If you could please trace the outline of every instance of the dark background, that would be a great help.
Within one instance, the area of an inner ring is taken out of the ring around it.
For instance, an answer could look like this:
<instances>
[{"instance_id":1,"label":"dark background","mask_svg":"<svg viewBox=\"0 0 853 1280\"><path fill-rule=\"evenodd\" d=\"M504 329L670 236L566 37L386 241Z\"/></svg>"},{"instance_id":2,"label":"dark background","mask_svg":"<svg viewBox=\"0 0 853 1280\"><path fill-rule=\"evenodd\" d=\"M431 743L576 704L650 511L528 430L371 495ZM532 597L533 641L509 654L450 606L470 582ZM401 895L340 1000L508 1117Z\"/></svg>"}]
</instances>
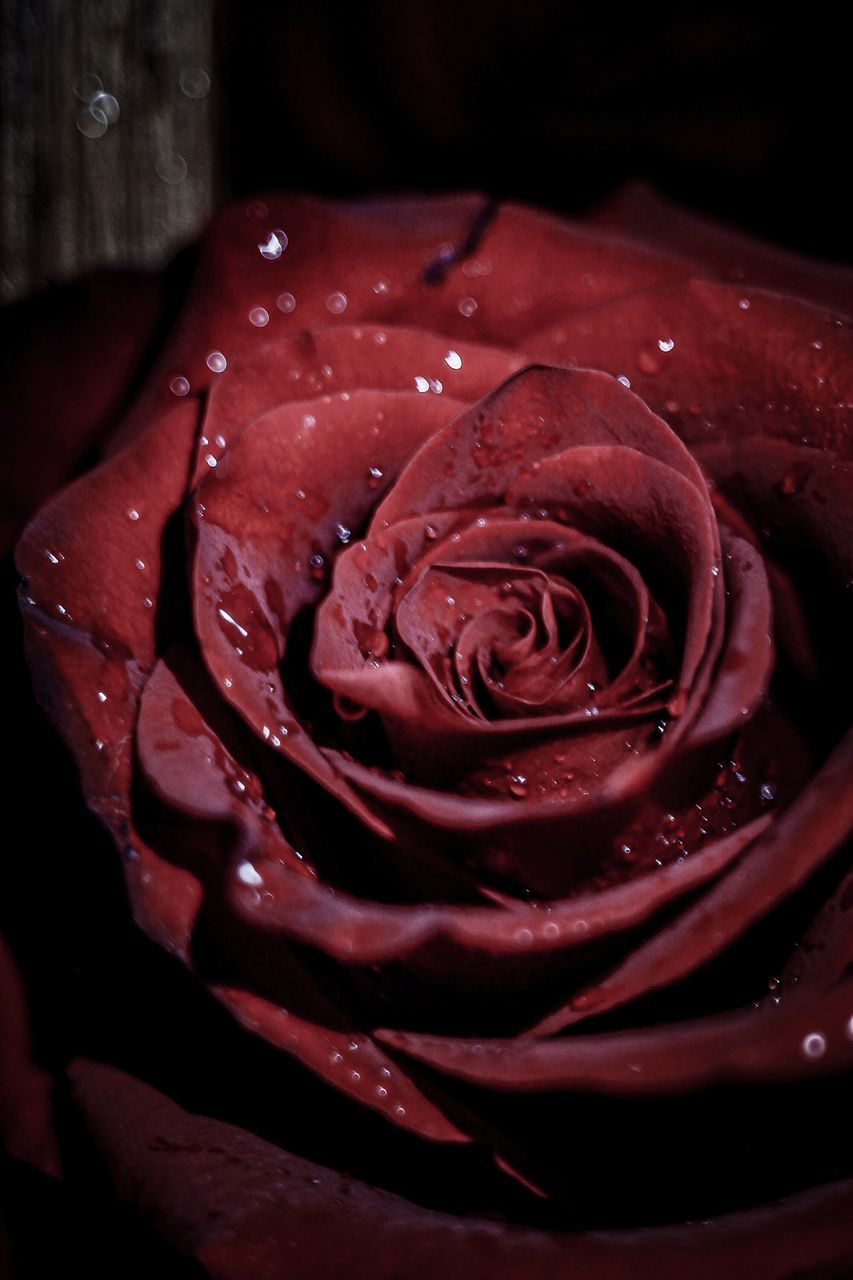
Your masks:
<instances>
[{"instance_id":1,"label":"dark background","mask_svg":"<svg viewBox=\"0 0 853 1280\"><path fill-rule=\"evenodd\" d=\"M386 189L478 188L579 213L633 177L650 181L672 197L813 254L850 261L847 153L851 114L846 31L825 10L726 5L688 12L672 5L618 7L558 0L488 3L483 0L383 0L354 4L331 0L74 0L1 0L4 38L0 79L4 184L0 286L9 299L107 262L156 266L193 235L218 202L267 187L355 193ZM98 139L79 132L80 76L95 73L120 104L120 118ZM198 70L209 78L209 90L199 93Z\"/></svg>"}]
</instances>

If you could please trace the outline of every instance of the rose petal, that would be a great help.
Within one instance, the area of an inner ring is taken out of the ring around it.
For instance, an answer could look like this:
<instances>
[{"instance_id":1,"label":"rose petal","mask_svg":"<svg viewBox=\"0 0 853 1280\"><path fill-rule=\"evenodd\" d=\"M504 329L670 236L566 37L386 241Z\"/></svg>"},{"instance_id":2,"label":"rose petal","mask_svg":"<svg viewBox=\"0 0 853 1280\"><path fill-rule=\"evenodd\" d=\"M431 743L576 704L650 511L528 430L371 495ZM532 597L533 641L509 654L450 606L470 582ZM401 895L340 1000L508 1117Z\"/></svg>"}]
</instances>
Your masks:
<instances>
[{"instance_id":1,"label":"rose petal","mask_svg":"<svg viewBox=\"0 0 853 1280\"><path fill-rule=\"evenodd\" d=\"M853 1066L853 1043L848 1033L853 984L850 980L829 991L791 994L781 1007L766 1005L690 1022L596 1035L582 1035L546 1040L478 1041L383 1030L376 1033L382 1042L438 1070L476 1084L503 1091L579 1090L632 1096L678 1092L727 1083L765 1083L799 1080L817 1075L838 1073ZM816 1034L821 1040L819 1053L810 1055L808 1039Z\"/></svg>"},{"instance_id":2,"label":"rose petal","mask_svg":"<svg viewBox=\"0 0 853 1280\"><path fill-rule=\"evenodd\" d=\"M791 806L751 848L735 870L674 921L637 948L627 960L596 985L580 993L571 1004L545 1019L538 1028L539 1034L550 1034L577 1022L592 1013L598 1014L687 976L716 955L802 885L825 862L853 828L853 733L848 735Z\"/></svg>"},{"instance_id":3,"label":"rose petal","mask_svg":"<svg viewBox=\"0 0 853 1280\"><path fill-rule=\"evenodd\" d=\"M289 1280L304 1280L344 1272L354 1280L391 1280L405 1273L412 1280L430 1280L438 1273L452 1280L487 1274L498 1279L548 1280L563 1270L596 1280L671 1280L690 1274L696 1280L718 1280L719 1275L758 1274L767 1280L843 1265L853 1249L850 1208L853 1186L843 1180L760 1209L719 1217L711 1223L585 1235L546 1232L436 1213L293 1156L232 1125L187 1113L157 1091L109 1067L80 1060L71 1067L74 1093L124 1200L146 1205L162 1234L221 1280L257 1280L277 1273L286 1257Z\"/></svg>"},{"instance_id":4,"label":"rose petal","mask_svg":"<svg viewBox=\"0 0 853 1280\"><path fill-rule=\"evenodd\" d=\"M759 286L788 293L847 312L853 312L853 271L838 264L825 263L766 243L725 224L698 214L666 198L645 183L633 182L623 187L591 216L594 227L614 231L630 237L645 248L655 246L666 252L680 254L701 265L705 272L721 279Z\"/></svg>"},{"instance_id":5,"label":"rose petal","mask_svg":"<svg viewBox=\"0 0 853 1280\"><path fill-rule=\"evenodd\" d=\"M757 434L775 436L849 455L853 436L853 336L849 324L817 307L757 290L695 280L687 284L635 295L566 319L524 339L525 350L537 360L599 368L630 380L631 387L686 440L707 443L711 431L716 439Z\"/></svg>"}]
</instances>

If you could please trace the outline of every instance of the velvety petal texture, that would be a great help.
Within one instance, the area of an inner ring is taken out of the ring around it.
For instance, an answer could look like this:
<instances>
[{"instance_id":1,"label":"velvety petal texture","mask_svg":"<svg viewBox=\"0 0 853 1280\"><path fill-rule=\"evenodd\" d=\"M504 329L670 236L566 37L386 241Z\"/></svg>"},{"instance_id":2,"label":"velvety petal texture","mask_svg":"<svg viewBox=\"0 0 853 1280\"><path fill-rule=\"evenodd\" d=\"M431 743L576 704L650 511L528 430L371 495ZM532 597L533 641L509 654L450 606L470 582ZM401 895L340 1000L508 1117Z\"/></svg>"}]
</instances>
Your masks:
<instances>
[{"instance_id":1,"label":"velvety petal texture","mask_svg":"<svg viewBox=\"0 0 853 1280\"><path fill-rule=\"evenodd\" d=\"M853 1071L850 671L853 564L853 358L849 278L696 221L635 190L585 225L474 195L345 203L273 195L223 211L202 242L191 292L151 376L96 467L41 508L17 548L28 652L39 699L74 753L86 799L121 849L131 909L143 931L190 971L234 1022L353 1116L367 1116L422 1172L417 1203L341 1175L223 1122L191 1115L139 1082L89 1062L75 1068L75 1094L123 1197L145 1205L165 1238L215 1276L532 1276L829 1275L849 1261L849 1142L814 1111ZM737 1148L762 1089L784 1124L796 1110L820 1132L820 1156L765 1159L753 1187L712 1181L700 1139L685 1152L682 1135L713 1112L714 1141ZM662 1150L657 1224L641 1231L630 1208L650 1140ZM340 1168L357 1167L346 1121L334 1135ZM464 1188L449 1211L435 1152ZM579 1175L580 1133L595 1150Z\"/></svg>"}]
</instances>

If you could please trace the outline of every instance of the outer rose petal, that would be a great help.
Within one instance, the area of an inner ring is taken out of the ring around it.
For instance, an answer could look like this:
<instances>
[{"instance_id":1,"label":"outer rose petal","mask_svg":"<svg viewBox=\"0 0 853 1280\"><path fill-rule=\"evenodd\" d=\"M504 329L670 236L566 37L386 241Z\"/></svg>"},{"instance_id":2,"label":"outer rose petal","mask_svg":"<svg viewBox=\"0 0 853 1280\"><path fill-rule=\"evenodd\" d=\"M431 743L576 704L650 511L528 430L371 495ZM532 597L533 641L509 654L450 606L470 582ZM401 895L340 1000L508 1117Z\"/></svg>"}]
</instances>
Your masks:
<instances>
[{"instance_id":1,"label":"outer rose petal","mask_svg":"<svg viewBox=\"0 0 853 1280\"><path fill-rule=\"evenodd\" d=\"M850 314L853 310L853 271L835 264L821 262L763 242L720 222L701 216L663 197L652 188L639 182L624 187L594 213L591 220L594 226L626 235L644 247L655 246L667 252L681 254L695 262L707 275L796 295L816 303L822 303Z\"/></svg>"},{"instance_id":2,"label":"outer rose petal","mask_svg":"<svg viewBox=\"0 0 853 1280\"><path fill-rule=\"evenodd\" d=\"M850 1033L853 980L826 990L792 992L780 1008L766 1004L758 1011L751 1008L691 1022L599 1034L578 1035L539 1041L528 1037L505 1041L481 1041L380 1030L379 1040L448 1075L500 1091L576 1090L621 1095L667 1094L733 1082L758 1084L809 1079L816 1075L840 1073L853 1067L853 1037ZM819 1040L816 1056L809 1056L810 1036Z\"/></svg>"},{"instance_id":3,"label":"outer rose petal","mask_svg":"<svg viewBox=\"0 0 853 1280\"><path fill-rule=\"evenodd\" d=\"M598 368L629 379L633 389L688 442L756 434L776 436L849 455L853 442L853 333L848 323L818 307L758 290L694 280L687 284L633 295L564 319L524 340L525 349L538 360Z\"/></svg>"},{"instance_id":4,"label":"outer rose petal","mask_svg":"<svg viewBox=\"0 0 853 1280\"><path fill-rule=\"evenodd\" d=\"M262 798L249 775L242 771L188 697L170 669L161 660L152 674L142 696L137 738L141 766L161 799L184 815L235 828L234 852L245 868L250 858L267 858L297 881L293 891L310 899L327 896L324 889L310 881L310 868L300 863L266 813ZM293 957L281 953L278 969L289 972L293 984L295 1007L283 1008L247 991L216 985L213 993L246 1026L293 1055L336 1088L386 1116L391 1122L432 1140L465 1142L466 1138L370 1037L352 1028L347 1013L336 1008L311 981L308 971ZM215 912L222 876L233 874L237 867L221 867L211 829L207 825L204 864L196 870ZM223 942L240 948L233 929ZM232 783L242 776L247 781L236 795ZM299 1016L296 1010L306 1006L311 1016ZM234 957L235 970L240 973L240 956Z\"/></svg>"},{"instance_id":5,"label":"outer rose petal","mask_svg":"<svg viewBox=\"0 0 853 1280\"><path fill-rule=\"evenodd\" d=\"M5 552L25 519L61 485L67 481L86 454L114 424L133 390L163 317L169 290L167 276L120 273L103 273L4 310L2 339L3 365L1 377L4 422L0 446L0 497L4 513L0 525L0 548Z\"/></svg>"},{"instance_id":6,"label":"outer rose petal","mask_svg":"<svg viewBox=\"0 0 853 1280\"><path fill-rule=\"evenodd\" d=\"M717 954L803 884L847 838L853 825L853 731L850 732L792 805L754 845L739 865L683 914L636 949L623 964L594 987L576 997L570 1006L545 1019L538 1029L543 1034L559 1030L591 1014L601 1012L685 977Z\"/></svg>"},{"instance_id":7,"label":"outer rose petal","mask_svg":"<svg viewBox=\"0 0 853 1280\"><path fill-rule=\"evenodd\" d=\"M557 1275L587 1280L719 1280L720 1276L760 1275L765 1280L825 1274L842 1265L853 1247L853 1183L838 1182L770 1206L705 1222L647 1230L569 1235L455 1217L422 1208L287 1153L230 1124L190 1114L148 1086L103 1065L81 1061L71 1068L74 1092L123 1199L142 1206L161 1234L218 1280L304 1280L345 1275L352 1280L432 1280L437 1274L455 1280L487 1275L498 1280L551 1280Z\"/></svg>"}]
</instances>

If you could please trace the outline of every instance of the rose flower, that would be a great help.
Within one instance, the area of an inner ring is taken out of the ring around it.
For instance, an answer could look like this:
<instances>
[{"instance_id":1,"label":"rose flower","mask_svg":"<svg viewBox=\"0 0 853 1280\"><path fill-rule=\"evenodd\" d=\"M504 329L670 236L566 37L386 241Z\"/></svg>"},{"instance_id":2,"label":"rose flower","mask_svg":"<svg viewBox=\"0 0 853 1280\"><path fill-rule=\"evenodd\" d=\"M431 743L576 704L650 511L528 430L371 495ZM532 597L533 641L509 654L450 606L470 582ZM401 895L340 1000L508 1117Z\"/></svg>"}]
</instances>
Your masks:
<instances>
[{"instance_id":1,"label":"rose flower","mask_svg":"<svg viewBox=\"0 0 853 1280\"><path fill-rule=\"evenodd\" d=\"M76 1065L77 1096L124 1196L147 1206L165 1235L219 1276L819 1275L853 1260L849 1135L828 1124L812 1167L804 1155L828 1097L836 1111L853 1062L851 881L850 585L853 580L853 284L849 278L628 197L587 225L468 197L345 204L279 196L223 212L203 242L195 284L155 370L98 464L41 508L17 548L28 652L38 697L74 753L87 803L116 839L137 924L193 973L238 1024L310 1073L397 1137L397 1160L481 1171L467 1207L427 1179L411 1199L396 1197L393 1167L371 1188L217 1121L192 1117L141 1084L95 1064ZM644 1147L662 1148L655 1187L643 1189ZM358 1165L345 1123L337 1137L342 1169ZM738 1150L721 1188L714 1161ZM714 1227L666 1225L712 1214Z\"/></svg>"}]
</instances>

